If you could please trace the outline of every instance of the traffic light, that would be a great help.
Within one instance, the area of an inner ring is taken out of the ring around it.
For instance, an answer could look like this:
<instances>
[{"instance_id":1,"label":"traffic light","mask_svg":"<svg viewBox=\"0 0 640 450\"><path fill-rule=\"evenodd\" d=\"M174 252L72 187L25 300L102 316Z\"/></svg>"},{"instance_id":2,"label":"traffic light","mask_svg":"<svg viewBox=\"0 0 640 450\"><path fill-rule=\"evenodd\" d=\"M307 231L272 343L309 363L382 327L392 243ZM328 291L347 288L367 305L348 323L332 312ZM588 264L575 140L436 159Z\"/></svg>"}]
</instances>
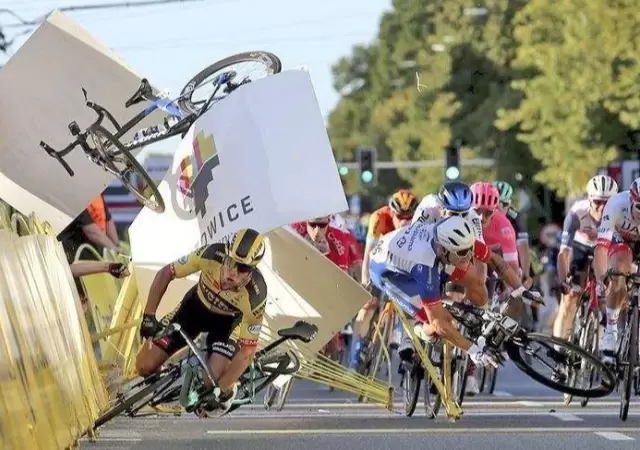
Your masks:
<instances>
[{"instance_id":1,"label":"traffic light","mask_svg":"<svg viewBox=\"0 0 640 450\"><path fill-rule=\"evenodd\" d=\"M358 159L360 171L360 180L363 185L372 186L377 183L376 158L376 149L372 148L358 148Z\"/></svg>"},{"instance_id":2,"label":"traffic light","mask_svg":"<svg viewBox=\"0 0 640 450\"><path fill-rule=\"evenodd\" d=\"M457 180L461 177L460 162L460 147L456 145L448 145L445 149L445 177L447 181L452 181Z\"/></svg>"},{"instance_id":3,"label":"traffic light","mask_svg":"<svg viewBox=\"0 0 640 450\"><path fill-rule=\"evenodd\" d=\"M342 176L347 176L349 171L348 167L344 166L340 166L339 169L339 174Z\"/></svg>"}]
</instances>

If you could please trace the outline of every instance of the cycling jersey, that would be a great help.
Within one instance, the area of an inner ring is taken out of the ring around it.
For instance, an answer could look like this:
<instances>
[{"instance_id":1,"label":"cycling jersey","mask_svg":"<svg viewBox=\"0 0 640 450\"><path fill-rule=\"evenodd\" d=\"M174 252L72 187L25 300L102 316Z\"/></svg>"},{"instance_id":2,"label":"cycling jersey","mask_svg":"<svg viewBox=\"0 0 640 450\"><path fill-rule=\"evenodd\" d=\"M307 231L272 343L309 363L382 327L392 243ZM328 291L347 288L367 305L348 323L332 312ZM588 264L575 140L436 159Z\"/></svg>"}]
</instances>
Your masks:
<instances>
[{"instance_id":1,"label":"cycling jersey","mask_svg":"<svg viewBox=\"0 0 640 450\"><path fill-rule=\"evenodd\" d=\"M237 291L222 290L220 284L223 265L227 257L225 244L215 243L201 248L183 257L171 264L172 274L177 278L183 278L189 275L201 271L197 287L197 296L207 310L214 314L235 317L241 319L238 331L238 343L243 346L253 346L257 345L262 323L267 297L267 286L261 273L257 269L252 272L251 279L248 284Z\"/></svg>"},{"instance_id":2,"label":"cycling jersey","mask_svg":"<svg viewBox=\"0 0 640 450\"><path fill-rule=\"evenodd\" d=\"M509 221L515 231L518 244L527 243L529 238L526 225L521 214L513 208L509 207L505 215Z\"/></svg>"},{"instance_id":3,"label":"cycling jersey","mask_svg":"<svg viewBox=\"0 0 640 450\"><path fill-rule=\"evenodd\" d=\"M514 265L518 265L518 251L516 243L516 235L513 227L505 215L499 211L495 211L489 220L487 226L483 227L483 231L485 243L493 250L500 250L505 261Z\"/></svg>"},{"instance_id":4,"label":"cycling jersey","mask_svg":"<svg viewBox=\"0 0 640 450\"><path fill-rule=\"evenodd\" d=\"M428 223L434 223L442 218L442 207L437 195L431 194L424 197L418 206L412 220L412 224L417 222ZM470 209L465 217L472 222L474 233L476 237L479 241L484 242L481 220L480 216L472 209Z\"/></svg>"},{"instance_id":5,"label":"cycling jersey","mask_svg":"<svg viewBox=\"0 0 640 450\"><path fill-rule=\"evenodd\" d=\"M597 236L597 232L600 222L593 218L590 212L590 203L588 199L584 199L573 204L564 221L561 243L561 249L566 248L570 248L577 244L583 247L589 248L593 248Z\"/></svg>"},{"instance_id":6,"label":"cycling jersey","mask_svg":"<svg viewBox=\"0 0 640 450\"><path fill-rule=\"evenodd\" d=\"M357 242L349 234L329 225L326 230L325 237L327 245L326 249L322 252L326 257L343 270L348 270L353 264L362 263L362 258L359 250L357 247ZM308 236L306 222L296 222L290 226L302 237L315 246Z\"/></svg>"},{"instance_id":7,"label":"cycling jersey","mask_svg":"<svg viewBox=\"0 0 640 450\"><path fill-rule=\"evenodd\" d=\"M375 240L396 229L393 222L393 213L389 207L390 206L383 206L372 213L369 219L369 225L367 233L367 238L372 238Z\"/></svg>"},{"instance_id":8,"label":"cycling jersey","mask_svg":"<svg viewBox=\"0 0 640 450\"><path fill-rule=\"evenodd\" d=\"M640 240L640 211L638 211L638 218L633 218L631 206L632 204L629 191L624 191L613 196L608 200L604 208L603 217L597 232L597 244L602 245L609 246L614 238L618 237L625 242L631 242Z\"/></svg>"},{"instance_id":9,"label":"cycling jersey","mask_svg":"<svg viewBox=\"0 0 640 450\"><path fill-rule=\"evenodd\" d=\"M384 291L412 316L422 320L427 319L422 309L422 305L430 305L440 301L441 276L443 271L454 274L463 275L464 271L445 266L437 257L435 248L438 223L432 224L417 223L396 230L384 236L371 253L370 275L372 283L378 288ZM476 241L474 248L474 256L486 262L491 254L485 244Z\"/></svg>"}]
</instances>

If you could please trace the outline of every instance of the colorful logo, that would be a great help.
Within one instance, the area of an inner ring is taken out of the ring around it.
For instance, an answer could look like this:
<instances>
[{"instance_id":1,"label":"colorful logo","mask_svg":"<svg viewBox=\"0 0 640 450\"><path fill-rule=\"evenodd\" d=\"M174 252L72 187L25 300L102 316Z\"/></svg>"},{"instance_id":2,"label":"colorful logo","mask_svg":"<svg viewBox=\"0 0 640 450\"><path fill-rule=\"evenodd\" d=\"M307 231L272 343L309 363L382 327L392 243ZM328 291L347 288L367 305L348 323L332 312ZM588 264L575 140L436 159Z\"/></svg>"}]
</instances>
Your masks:
<instances>
[{"instance_id":1,"label":"colorful logo","mask_svg":"<svg viewBox=\"0 0 640 450\"><path fill-rule=\"evenodd\" d=\"M208 197L208 185L213 179L213 169L219 165L219 159L213 135L205 133L202 129L194 138L192 142L192 152L183 159L180 164L180 177L178 183L178 187L184 196L193 200L196 212L203 217L206 213L206 208L205 204Z\"/></svg>"}]
</instances>

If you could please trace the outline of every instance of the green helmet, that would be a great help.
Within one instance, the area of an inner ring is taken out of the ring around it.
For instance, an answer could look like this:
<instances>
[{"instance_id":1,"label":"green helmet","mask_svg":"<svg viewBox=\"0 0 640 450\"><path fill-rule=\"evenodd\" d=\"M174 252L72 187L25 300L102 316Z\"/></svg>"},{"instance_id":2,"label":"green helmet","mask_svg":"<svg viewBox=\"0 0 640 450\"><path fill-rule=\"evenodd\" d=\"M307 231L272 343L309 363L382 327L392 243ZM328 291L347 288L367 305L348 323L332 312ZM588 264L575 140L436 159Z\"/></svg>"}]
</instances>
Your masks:
<instances>
[{"instance_id":1,"label":"green helmet","mask_svg":"<svg viewBox=\"0 0 640 450\"><path fill-rule=\"evenodd\" d=\"M507 203L511 203L511 198L513 194L513 187L508 183L504 181L497 181L493 183L499 192L500 196L500 202Z\"/></svg>"}]
</instances>

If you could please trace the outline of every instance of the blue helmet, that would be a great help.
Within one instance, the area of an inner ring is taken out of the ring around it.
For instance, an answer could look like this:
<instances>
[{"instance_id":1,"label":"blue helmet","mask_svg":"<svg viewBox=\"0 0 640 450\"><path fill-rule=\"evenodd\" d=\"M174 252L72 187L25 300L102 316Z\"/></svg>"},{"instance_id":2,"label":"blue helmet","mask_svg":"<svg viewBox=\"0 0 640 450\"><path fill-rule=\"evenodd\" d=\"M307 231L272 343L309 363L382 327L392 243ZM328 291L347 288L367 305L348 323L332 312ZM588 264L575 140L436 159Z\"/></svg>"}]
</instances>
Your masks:
<instances>
[{"instance_id":1,"label":"blue helmet","mask_svg":"<svg viewBox=\"0 0 640 450\"><path fill-rule=\"evenodd\" d=\"M459 212L463 212L468 210L472 207L473 199L472 193L469 187L464 183L457 181L451 181L453 182L448 182L442 185L438 193L438 198L443 208L449 211Z\"/></svg>"}]
</instances>

